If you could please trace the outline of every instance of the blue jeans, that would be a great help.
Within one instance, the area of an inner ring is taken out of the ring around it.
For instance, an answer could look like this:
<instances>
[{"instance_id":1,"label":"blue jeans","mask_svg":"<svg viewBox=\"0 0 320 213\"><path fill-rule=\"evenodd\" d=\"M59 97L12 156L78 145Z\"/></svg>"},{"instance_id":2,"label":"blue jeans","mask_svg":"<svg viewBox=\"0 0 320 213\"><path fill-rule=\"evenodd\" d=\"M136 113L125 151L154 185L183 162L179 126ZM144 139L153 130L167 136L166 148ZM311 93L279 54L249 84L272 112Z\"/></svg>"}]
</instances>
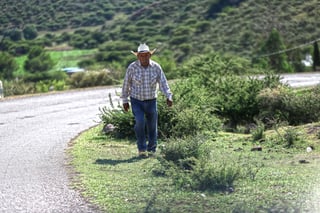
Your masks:
<instances>
[{"instance_id":1,"label":"blue jeans","mask_svg":"<svg viewBox=\"0 0 320 213\"><path fill-rule=\"evenodd\" d=\"M136 135L137 141L137 146L139 151L147 151L154 152L156 151L157 143L157 103L156 99L143 101L138 100L131 97L130 99L131 101L131 105L134 117L135 117L135 123L134 130ZM147 129L148 141L148 145L146 142L146 131Z\"/></svg>"}]
</instances>

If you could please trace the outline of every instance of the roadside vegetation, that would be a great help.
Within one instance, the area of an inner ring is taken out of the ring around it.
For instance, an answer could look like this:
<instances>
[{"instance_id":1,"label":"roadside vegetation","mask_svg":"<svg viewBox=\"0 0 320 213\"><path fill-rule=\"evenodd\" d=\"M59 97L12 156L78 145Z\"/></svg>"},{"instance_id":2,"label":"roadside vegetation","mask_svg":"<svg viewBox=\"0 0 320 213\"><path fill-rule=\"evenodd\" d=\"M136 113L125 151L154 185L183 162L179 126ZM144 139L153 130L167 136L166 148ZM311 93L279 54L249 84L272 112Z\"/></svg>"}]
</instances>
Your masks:
<instances>
[{"instance_id":1,"label":"roadside vegetation","mask_svg":"<svg viewBox=\"0 0 320 213\"><path fill-rule=\"evenodd\" d=\"M76 172L82 174L75 177L75 186L85 190L82 193L107 211L114 212L122 211L145 212L252 212L256 211L265 212L298 212L314 208L310 197L315 186L310 181L317 178L319 157L320 127L319 100L319 85L313 88L293 89L281 83L279 77L266 73L266 77L262 79L240 75L237 73L252 72L245 62L235 58L212 54L205 57L198 57L181 67L184 77L173 82L171 86L174 94L174 108L166 108L164 96L158 97L159 113L159 145L158 154L155 158L138 159L134 136L133 127L134 123L132 114L124 112L119 103L112 103L111 107L100 108L101 124L86 132L74 140L70 152ZM107 127L111 125L115 127L112 132Z\"/></svg>"},{"instance_id":2,"label":"roadside vegetation","mask_svg":"<svg viewBox=\"0 0 320 213\"><path fill-rule=\"evenodd\" d=\"M308 212L316 212L318 194L313 194L317 184L319 167L319 122L310 125L298 126L291 129L295 132L294 145L287 149L288 139L284 137L290 128L277 129L280 134L273 130L266 131L263 143L255 142L250 134L237 134L220 132L216 134L201 134L183 139L159 140L161 151L157 157L140 160L137 156L136 145L133 140L121 139L115 139L101 132L102 125L97 126L85 132L75 139L69 152L72 157L72 165L75 169L73 176L73 186L82 192L83 196L99 206L106 212ZM306 153L306 146L314 144L314 150ZM250 151L258 145L262 146L262 151Z\"/></svg>"}]
</instances>

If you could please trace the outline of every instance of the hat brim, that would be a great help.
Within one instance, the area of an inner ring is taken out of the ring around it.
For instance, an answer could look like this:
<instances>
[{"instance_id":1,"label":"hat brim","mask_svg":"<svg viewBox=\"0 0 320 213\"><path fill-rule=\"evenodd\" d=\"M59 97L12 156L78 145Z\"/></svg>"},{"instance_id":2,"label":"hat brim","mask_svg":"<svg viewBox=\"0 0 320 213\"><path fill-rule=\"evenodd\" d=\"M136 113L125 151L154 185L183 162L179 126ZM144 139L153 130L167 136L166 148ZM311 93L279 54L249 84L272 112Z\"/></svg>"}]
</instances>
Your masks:
<instances>
[{"instance_id":1,"label":"hat brim","mask_svg":"<svg viewBox=\"0 0 320 213\"><path fill-rule=\"evenodd\" d=\"M139 52L136 52L132 51L130 52L136 56L138 56ZM151 51L148 52L151 54L151 55L155 53L154 52L157 50L155 49ZM144 51L143 53L145 53Z\"/></svg>"}]
</instances>

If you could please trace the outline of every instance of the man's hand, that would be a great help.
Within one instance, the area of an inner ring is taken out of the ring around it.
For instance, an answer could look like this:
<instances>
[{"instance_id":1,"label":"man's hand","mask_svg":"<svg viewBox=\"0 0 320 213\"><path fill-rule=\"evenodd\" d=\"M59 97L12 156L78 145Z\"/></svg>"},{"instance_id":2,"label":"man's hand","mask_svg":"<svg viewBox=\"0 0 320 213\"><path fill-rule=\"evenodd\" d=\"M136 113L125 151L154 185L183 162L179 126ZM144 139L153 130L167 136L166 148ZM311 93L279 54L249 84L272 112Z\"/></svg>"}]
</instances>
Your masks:
<instances>
[{"instance_id":1,"label":"man's hand","mask_svg":"<svg viewBox=\"0 0 320 213\"><path fill-rule=\"evenodd\" d=\"M168 99L167 100L167 106L170 107L173 105L173 101Z\"/></svg>"},{"instance_id":2,"label":"man's hand","mask_svg":"<svg viewBox=\"0 0 320 213\"><path fill-rule=\"evenodd\" d=\"M125 112L128 112L129 108L129 103L123 103L123 107Z\"/></svg>"}]
</instances>

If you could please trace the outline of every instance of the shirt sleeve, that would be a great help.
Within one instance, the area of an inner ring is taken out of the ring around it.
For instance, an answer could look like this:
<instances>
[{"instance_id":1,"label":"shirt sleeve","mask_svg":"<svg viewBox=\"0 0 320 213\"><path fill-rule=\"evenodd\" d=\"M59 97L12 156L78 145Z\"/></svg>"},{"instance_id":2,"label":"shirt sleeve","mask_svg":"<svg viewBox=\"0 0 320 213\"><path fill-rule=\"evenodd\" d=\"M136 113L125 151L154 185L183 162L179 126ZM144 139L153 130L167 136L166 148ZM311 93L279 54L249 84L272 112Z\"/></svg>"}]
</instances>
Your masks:
<instances>
[{"instance_id":1,"label":"shirt sleeve","mask_svg":"<svg viewBox=\"0 0 320 213\"><path fill-rule=\"evenodd\" d=\"M159 86L160 90L166 97L168 99L172 101L172 93L168 84L168 82L164 73L161 67L160 68L160 77Z\"/></svg>"},{"instance_id":2,"label":"shirt sleeve","mask_svg":"<svg viewBox=\"0 0 320 213\"><path fill-rule=\"evenodd\" d=\"M122 87L122 91L121 98L123 103L128 103L129 101L130 88L131 80L130 69L128 68L126 72Z\"/></svg>"}]
</instances>

